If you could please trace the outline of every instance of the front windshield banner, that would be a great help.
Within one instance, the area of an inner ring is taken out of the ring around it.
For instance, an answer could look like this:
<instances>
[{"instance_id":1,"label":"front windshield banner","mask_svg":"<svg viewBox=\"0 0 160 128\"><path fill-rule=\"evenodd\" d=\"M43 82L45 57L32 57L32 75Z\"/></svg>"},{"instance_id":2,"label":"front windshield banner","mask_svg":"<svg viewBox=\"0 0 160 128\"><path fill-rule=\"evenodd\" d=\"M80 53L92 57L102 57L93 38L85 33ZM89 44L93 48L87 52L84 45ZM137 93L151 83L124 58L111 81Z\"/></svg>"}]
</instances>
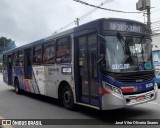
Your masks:
<instances>
[{"instance_id":1,"label":"front windshield banner","mask_svg":"<svg viewBox=\"0 0 160 128\"><path fill-rule=\"evenodd\" d=\"M105 37L106 41L106 56L105 60L106 60L105 70L112 72L128 72L143 71L153 70L153 65L151 59L151 41L150 39L146 39L143 37L124 36L119 37L115 36L107 36Z\"/></svg>"}]
</instances>

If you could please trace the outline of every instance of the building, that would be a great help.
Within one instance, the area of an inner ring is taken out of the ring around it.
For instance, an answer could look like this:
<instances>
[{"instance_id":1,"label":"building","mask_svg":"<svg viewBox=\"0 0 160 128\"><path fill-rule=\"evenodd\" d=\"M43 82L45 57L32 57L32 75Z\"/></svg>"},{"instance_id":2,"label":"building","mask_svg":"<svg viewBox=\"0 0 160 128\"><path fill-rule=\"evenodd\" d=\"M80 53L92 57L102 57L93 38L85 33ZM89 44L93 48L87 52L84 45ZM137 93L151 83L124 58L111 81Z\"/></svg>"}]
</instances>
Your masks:
<instances>
[{"instance_id":1,"label":"building","mask_svg":"<svg viewBox=\"0 0 160 128\"><path fill-rule=\"evenodd\" d=\"M160 70L160 33L156 33L152 35L152 42L153 46L152 49L153 53L152 51L153 63L154 65L156 70Z\"/></svg>"},{"instance_id":2,"label":"building","mask_svg":"<svg viewBox=\"0 0 160 128\"><path fill-rule=\"evenodd\" d=\"M153 46L152 49L153 51L158 50L160 50L160 33L156 33L152 35L152 42Z\"/></svg>"}]
</instances>

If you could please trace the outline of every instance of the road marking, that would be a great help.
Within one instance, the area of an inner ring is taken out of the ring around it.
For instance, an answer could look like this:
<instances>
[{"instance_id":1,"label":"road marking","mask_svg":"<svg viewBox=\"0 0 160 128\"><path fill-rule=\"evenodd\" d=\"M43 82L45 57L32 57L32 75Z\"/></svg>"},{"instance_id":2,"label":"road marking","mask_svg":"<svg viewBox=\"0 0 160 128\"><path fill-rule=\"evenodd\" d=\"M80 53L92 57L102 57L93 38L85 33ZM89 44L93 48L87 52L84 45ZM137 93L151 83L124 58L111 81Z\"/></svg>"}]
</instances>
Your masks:
<instances>
[{"instance_id":1,"label":"road marking","mask_svg":"<svg viewBox=\"0 0 160 128\"><path fill-rule=\"evenodd\" d=\"M154 102L150 102L148 103L153 104L160 105L160 104Z\"/></svg>"},{"instance_id":2,"label":"road marking","mask_svg":"<svg viewBox=\"0 0 160 128\"><path fill-rule=\"evenodd\" d=\"M2 125L2 128L14 128L10 125ZM1 116L0 116L0 120L6 120ZM1 123L2 123L2 122L1 121Z\"/></svg>"}]
</instances>

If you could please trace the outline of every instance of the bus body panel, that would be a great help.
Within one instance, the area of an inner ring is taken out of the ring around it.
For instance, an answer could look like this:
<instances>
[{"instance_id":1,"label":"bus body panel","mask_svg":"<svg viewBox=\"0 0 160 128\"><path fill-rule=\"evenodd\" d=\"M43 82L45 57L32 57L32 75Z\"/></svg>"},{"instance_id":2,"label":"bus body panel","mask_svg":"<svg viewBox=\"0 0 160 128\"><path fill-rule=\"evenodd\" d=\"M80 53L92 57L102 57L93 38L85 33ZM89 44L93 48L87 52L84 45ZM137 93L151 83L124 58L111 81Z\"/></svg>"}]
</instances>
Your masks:
<instances>
[{"instance_id":1,"label":"bus body panel","mask_svg":"<svg viewBox=\"0 0 160 128\"><path fill-rule=\"evenodd\" d=\"M3 80L6 84L10 84L8 82L8 68L7 67L3 67Z\"/></svg>"},{"instance_id":2,"label":"bus body panel","mask_svg":"<svg viewBox=\"0 0 160 128\"><path fill-rule=\"evenodd\" d=\"M102 75L102 85L100 89L101 96L100 100L101 99L102 106L101 109L103 110L116 109L121 108L138 104L140 104L155 100L157 97L158 92L158 88L156 84L154 79L153 79L150 81L138 83L128 84L121 83L114 80L109 77ZM124 87L133 87L136 89L133 92L131 91L126 94L122 92L121 91L121 95L117 95L112 89L108 89L108 86L106 89L106 85L113 85L113 87L123 88Z\"/></svg>"},{"instance_id":3,"label":"bus body panel","mask_svg":"<svg viewBox=\"0 0 160 128\"><path fill-rule=\"evenodd\" d=\"M58 98L58 89L59 85L62 81L66 81L69 85L73 85L73 76L72 78L71 72L64 72L65 75L62 75L62 70L66 68L70 68L72 71L72 69L71 65L55 65L53 66L33 66L33 73L35 77L35 82L33 83L37 83L39 91L40 94L42 95L46 95L51 97ZM72 87L73 88L75 86L72 86Z\"/></svg>"},{"instance_id":4,"label":"bus body panel","mask_svg":"<svg viewBox=\"0 0 160 128\"><path fill-rule=\"evenodd\" d=\"M35 79L39 89L41 95L45 95L45 79L44 70L44 66L33 66L33 73L35 77Z\"/></svg>"},{"instance_id":5,"label":"bus body panel","mask_svg":"<svg viewBox=\"0 0 160 128\"><path fill-rule=\"evenodd\" d=\"M129 84L119 82L115 80L113 80L108 77L104 75L102 77L102 81L107 82L105 83L111 84L119 88L128 87L135 87L135 90L132 92L128 92L131 94L141 93L149 91L154 90L155 81L153 78L151 81L136 83L127 83Z\"/></svg>"},{"instance_id":6,"label":"bus body panel","mask_svg":"<svg viewBox=\"0 0 160 128\"><path fill-rule=\"evenodd\" d=\"M25 91L36 94L40 94L40 90L38 86L38 85L34 72L32 72L32 79L24 79L24 82L26 89ZM33 69L33 67L31 68ZM32 70L32 71L33 71L34 70Z\"/></svg>"},{"instance_id":7,"label":"bus body panel","mask_svg":"<svg viewBox=\"0 0 160 128\"><path fill-rule=\"evenodd\" d=\"M19 83L19 88L23 90L27 90L26 89L24 82L24 71L23 67L19 66L13 66L12 70L13 72L13 78L12 76L13 81L15 81L16 77L18 79ZM13 85L14 87L14 84ZM13 83L14 83L14 82L13 82Z\"/></svg>"},{"instance_id":8,"label":"bus body panel","mask_svg":"<svg viewBox=\"0 0 160 128\"><path fill-rule=\"evenodd\" d=\"M123 97L118 97L111 93L104 94L101 99L102 99L102 108L100 109L104 110L117 109L131 106L135 105L149 102L155 100L157 98L158 90L158 89L151 91L143 93L142 93L135 95L127 95L122 98ZM138 102L137 98L139 97L145 97L142 101L141 98ZM132 101L129 102L125 102L129 99ZM106 102L107 101L109 102Z\"/></svg>"},{"instance_id":9,"label":"bus body panel","mask_svg":"<svg viewBox=\"0 0 160 128\"><path fill-rule=\"evenodd\" d=\"M13 67L13 79L17 78L19 82L19 85L20 89L21 89L28 92L38 94L49 96L54 98L58 98L58 88L61 82L64 81L68 83L74 91L74 77L71 75L72 71L72 65L64 64L66 65L43 66L33 66L33 68L32 79L24 79L23 74L24 74L23 69L22 67ZM7 83L7 77L4 77L4 78ZM65 68L69 68L70 71L66 71L67 69ZM62 75L63 74L65 75Z\"/></svg>"}]
</instances>

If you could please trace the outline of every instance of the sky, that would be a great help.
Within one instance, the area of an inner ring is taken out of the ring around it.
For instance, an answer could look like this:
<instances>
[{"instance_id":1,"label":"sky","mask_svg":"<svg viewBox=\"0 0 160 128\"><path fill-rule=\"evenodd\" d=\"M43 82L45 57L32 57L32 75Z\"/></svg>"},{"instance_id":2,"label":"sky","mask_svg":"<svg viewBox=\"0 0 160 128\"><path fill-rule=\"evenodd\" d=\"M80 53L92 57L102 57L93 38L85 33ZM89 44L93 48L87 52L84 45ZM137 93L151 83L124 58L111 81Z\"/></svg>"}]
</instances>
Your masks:
<instances>
[{"instance_id":1,"label":"sky","mask_svg":"<svg viewBox=\"0 0 160 128\"><path fill-rule=\"evenodd\" d=\"M3 36L10 38L15 41L16 45L19 46L44 38L51 35L56 32L60 32L59 30L68 24L73 23L73 25L65 29L62 29L62 31L77 26L74 22L75 19L81 17L89 12L95 8L78 3L72 0L0 0L0 37ZM80 25L90 21L100 18L110 18L108 17L124 18L136 20L143 22L146 22L146 17L144 21L143 13L137 14L131 14L117 13L98 9L93 13L89 14L86 18L80 21ZM109 1L104 5L101 7L108 8L118 10L136 12L136 4L139 0L81 0L94 5L98 5L105 1ZM160 10L160 0L151 0L151 14L152 28L160 29L160 15L159 16Z\"/></svg>"}]
</instances>

